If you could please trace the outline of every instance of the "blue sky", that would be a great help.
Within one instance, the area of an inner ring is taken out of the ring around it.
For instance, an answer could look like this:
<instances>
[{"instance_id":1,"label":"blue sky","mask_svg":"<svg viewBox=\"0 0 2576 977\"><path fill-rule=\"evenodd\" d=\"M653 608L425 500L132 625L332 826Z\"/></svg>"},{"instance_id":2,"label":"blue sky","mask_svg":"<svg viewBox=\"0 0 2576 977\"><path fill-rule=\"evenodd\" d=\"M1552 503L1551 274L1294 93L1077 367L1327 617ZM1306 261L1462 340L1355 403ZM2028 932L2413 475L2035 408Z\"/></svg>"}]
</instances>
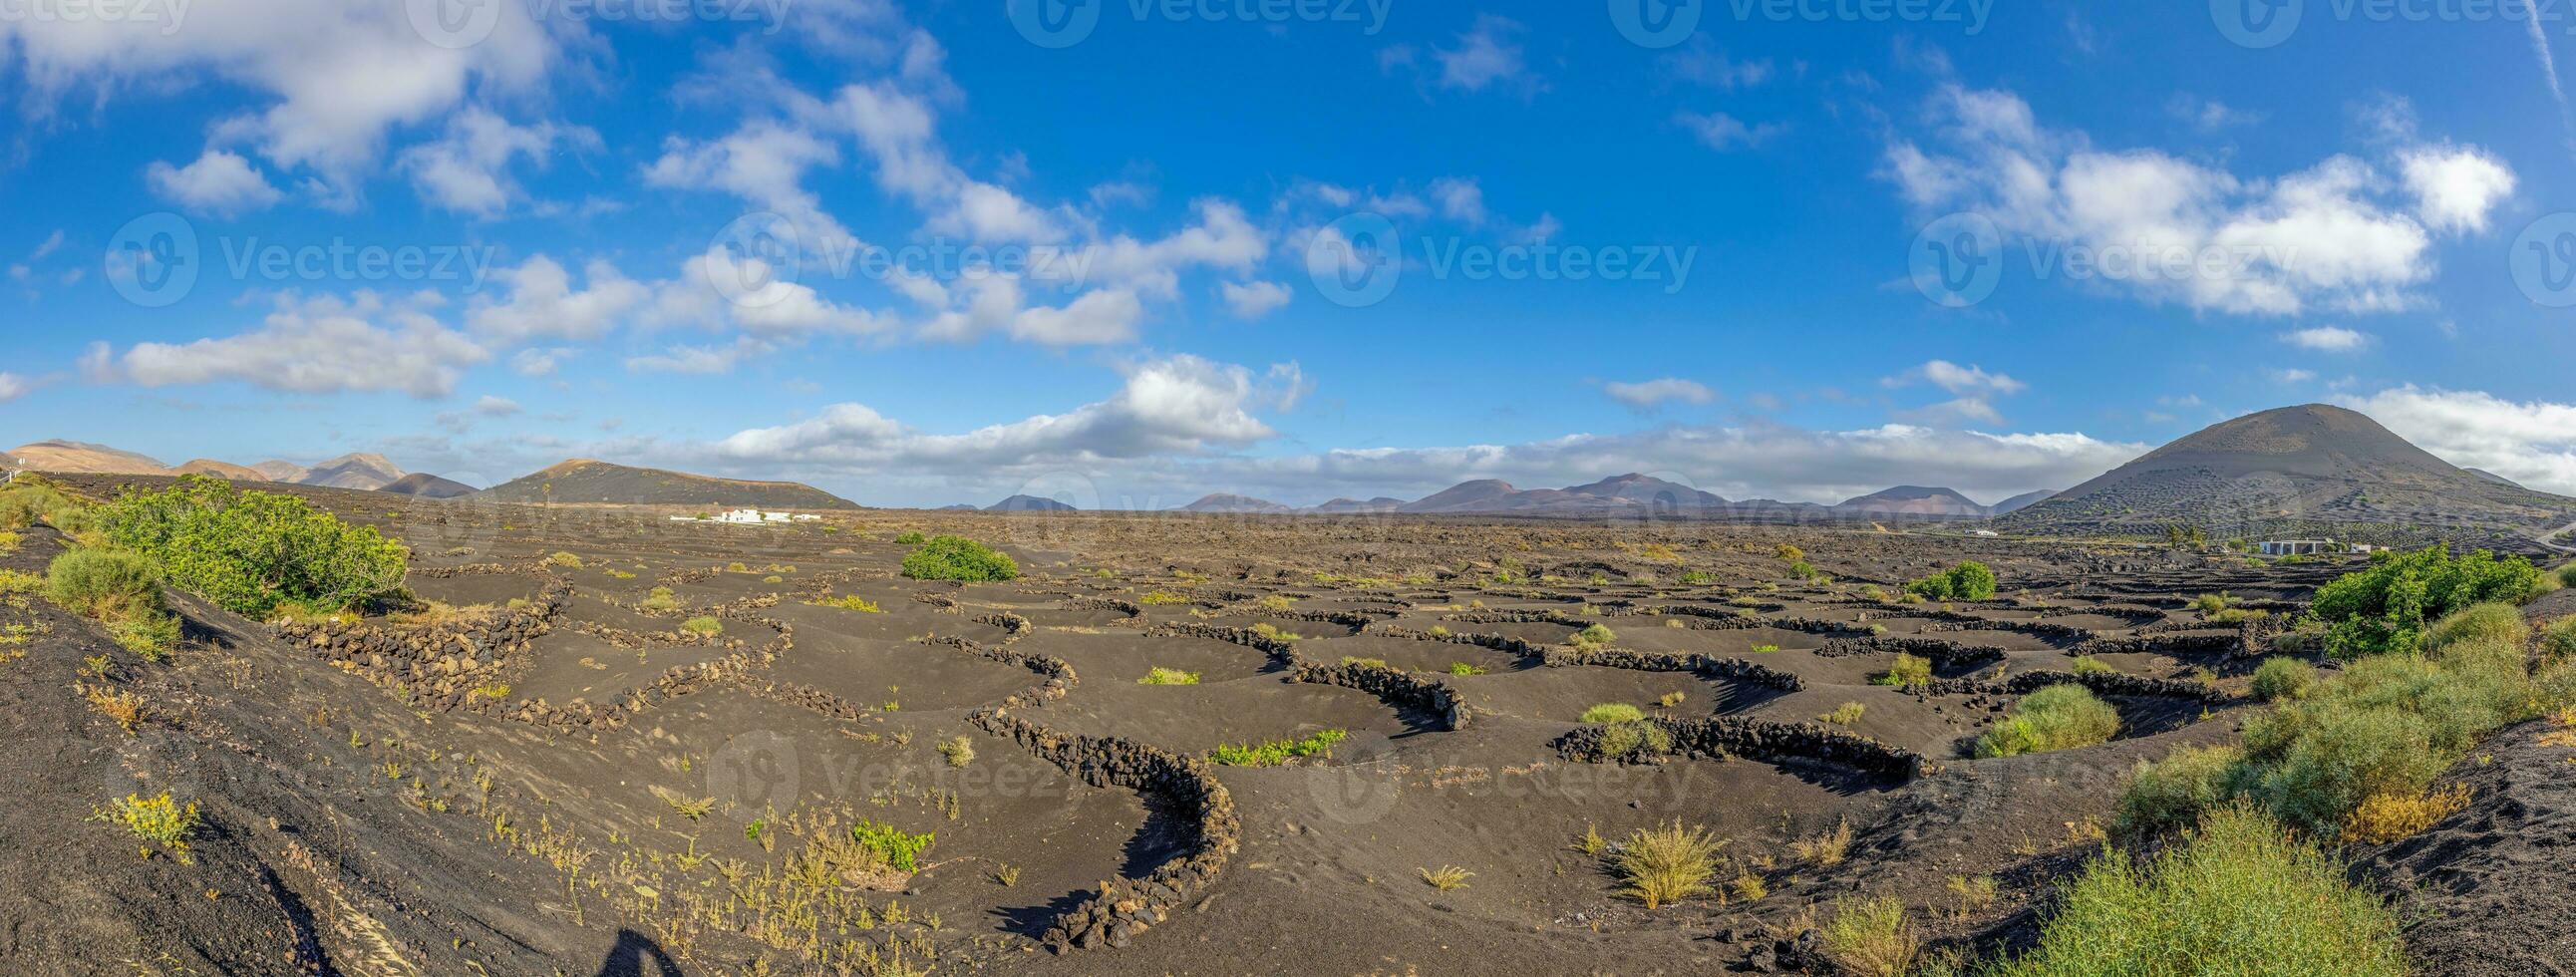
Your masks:
<instances>
[{"instance_id":1,"label":"blue sky","mask_svg":"<svg viewBox=\"0 0 2576 977\"><path fill-rule=\"evenodd\" d=\"M353 450L484 485L572 456L813 482L869 504L940 504L1031 491L1094 507L1167 507L1216 490L1309 504L1332 496L1419 495L1471 476L1555 486L1638 469L1733 496L1829 501L1901 482L1953 485L1983 500L2076 483L2153 445L2240 412L2318 400L2354 405L2451 460L2576 494L2576 326L2565 262L2576 258L2576 140L2554 63L2576 20L2455 6L1772 2L1514 4L1115 2L1097 4L736 2L168 0L112 21L32 4L2 20L0 206L0 439L79 438L178 460L313 460Z\"/></svg>"}]
</instances>

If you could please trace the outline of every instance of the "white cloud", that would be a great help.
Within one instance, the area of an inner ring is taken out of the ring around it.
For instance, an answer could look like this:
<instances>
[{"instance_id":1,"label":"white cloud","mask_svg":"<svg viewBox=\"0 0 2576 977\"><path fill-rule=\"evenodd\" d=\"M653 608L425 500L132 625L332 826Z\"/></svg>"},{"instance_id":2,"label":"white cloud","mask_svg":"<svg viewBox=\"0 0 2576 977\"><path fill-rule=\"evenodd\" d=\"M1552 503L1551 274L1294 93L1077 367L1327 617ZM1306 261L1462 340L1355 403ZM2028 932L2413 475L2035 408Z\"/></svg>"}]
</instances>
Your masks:
<instances>
[{"instance_id":1,"label":"white cloud","mask_svg":"<svg viewBox=\"0 0 2576 977\"><path fill-rule=\"evenodd\" d=\"M721 320L755 335L772 339L803 334L864 335L892 329L897 323L872 311L831 302L810 286L786 279L759 258L736 255L720 246L685 261L681 279L663 285L658 308L666 315L685 308L706 324Z\"/></svg>"},{"instance_id":2,"label":"white cloud","mask_svg":"<svg viewBox=\"0 0 2576 977\"><path fill-rule=\"evenodd\" d=\"M583 129L561 129L551 124L517 125L478 105L452 115L442 139L408 148L401 155L398 167L409 174L424 200L446 209L490 218L526 195L507 171L513 157L526 156L542 165L559 137L595 142L596 136Z\"/></svg>"},{"instance_id":3,"label":"white cloud","mask_svg":"<svg viewBox=\"0 0 2576 977\"><path fill-rule=\"evenodd\" d=\"M1704 145L1721 152L1757 146L1786 130L1784 126L1768 123L1750 125L1722 111L1703 114L1684 111L1676 114L1675 120L1693 133Z\"/></svg>"},{"instance_id":4,"label":"white cloud","mask_svg":"<svg viewBox=\"0 0 2576 977\"><path fill-rule=\"evenodd\" d=\"M2364 397L2338 397L2337 403L2371 416L2397 434L2453 464L2486 470L2539 490L2576 497L2576 405L2546 401L2512 401L2483 392L2422 389L2410 384Z\"/></svg>"},{"instance_id":5,"label":"white cloud","mask_svg":"<svg viewBox=\"0 0 2576 977\"><path fill-rule=\"evenodd\" d=\"M2017 394L2027 389L2027 385L2005 374L1987 372L1980 366L1964 366L1935 358L1903 374L1883 380L1883 384L1890 387L1900 387L1916 382L1928 382L1953 394L1963 395L1980 393Z\"/></svg>"},{"instance_id":6,"label":"white cloud","mask_svg":"<svg viewBox=\"0 0 2576 977\"><path fill-rule=\"evenodd\" d=\"M2284 384L2301 384L2313 381L2318 377L2313 371L2297 368L2281 368L2271 371L2272 377L2278 382Z\"/></svg>"},{"instance_id":7,"label":"white cloud","mask_svg":"<svg viewBox=\"0 0 2576 977\"><path fill-rule=\"evenodd\" d=\"M2248 178L2153 150L2096 150L2084 133L2042 129L2023 100L2010 93L1952 87L1936 98L1930 116L1934 150L1900 139L1888 149L1887 174L1910 202L1927 212L1963 211L1986 215L2006 234L2046 257L2077 249L2087 257L2091 278L2189 308L2239 314L2292 315L2315 309L2382 313L2421 305L2419 290L2436 272L2427 223L2403 207L2402 187L2369 164L2349 156L2331 156L2308 169L2272 179ZM2443 188L2438 203L2421 208L2437 227L2482 227L2496 173L2458 160L2452 155L2426 183Z\"/></svg>"},{"instance_id":8,"label":"white cloud","mask_svg":"<svg viewBox=\"0 0 2576 977\"><path fill-rule=\"evenodd\" d=\"M1042 415L954 435L920 433L859 403L836 404L815 418L783 426L744 430L715 445L716 453L729 460L830 467L843 470L926 469L983 474L1040 466L1191 454L1250 445L1273 437L1273 430L1251 413L1255 408L1291 397L1299 382L1294 370L1275 369L1265 382L1247 369L1184 355L1128 366L1124 385L1110 397L1060 415Z\"/></svg>"},{"instance_id":9,"label":"white cloud","mask_svg":"<svg viewBox=\"0 0 2576 977\"><path fill-rule=\"evenodd\" d=\"M1607 382L1602 385L1605 393L1612 398L1633 408L1644 410L1655 408L1669 401L1679 401L1692 404L1708 404L1716 397L1711 389L1699 382L1677 378L1659 378L1638 382Z\"/></svg>"},{"instance_id":10,"label":"white cloud","mask_svg":"<svg viewBox=\"0 0 2576 977\"><path fill-rule=\"evenodd\" d=\"M627 278L606 261L593 261L584 269L588 287L575 291L569 271L547 256L536 254L515 269L500 269L496 276L509 290L508 298L499 300L478 296L466 319L474 333L513 346L539 337L585 341L601 339L625 316L647 302L651 289Z\"/></svg>"},{"instance_id":11,"label":"white cloud","mask_svg":"<svg viewBox=\"0 0 2576 977\"><path fill-rule=\"evenodd\" d=\"M117 356L100 343L84 365L94 379L114 379L150 387L234 381L290 393L400 392L427 399L451 393L466 367L489 360L491 353L461 334L442 327L425 310L431 302L420 295L389 299L367 290L350 297L279 295L259 328L232 336L201 339L184 344L138 343Z\"/></svg>"},{"instance_id":12,"label":"white cloud","mask_svg":"<svg viewBox=\"0 0 2576 977\"><path fill-rule=\"evenodd\" d=\"M808 170L838 163L840 151L834 144L803 129L766 119L753 119L715 142L695 143L675 138L666 145L663 155L645 168L643 175L648 186L727 193L784 218L809 239L799 243L819 254L837 253L833 249L855 247L857 239L821 207L820 198L802 184Z\"/></svg>"},{"instance_id":13,"label":"white cloud","mask_svg":"<svg viewBox=\"0 0 2576 977\"><path fill-rule=\"evenodd\" d=\"M2334 353L2356 352L2372 344L2374 338L2366 333L2338 326L2320 326L2283 333L2280 338L2284 342L2310 350Z\"/></svg>"},{"instance_id":14,"label":"white cloud","mask_svg":"<svg viewBox=\"0 0 2576 977\"><path fill-rule=\"evenodd\" d=\"M522 413L522 406L510 399L486 394L478 399L474 408L477 413L493 417L504 417Z\"/></svg>"},{"instance_id":15,"label":"white cloud","mask_svg":"<svg viewBox=\"0 0 2576 977\"><path fill-rule=\"evenodd\" d=\"M1472 92L1480 91L1500 81L1529 81L1521 47L1514 38L1524 30L1521 25L1509 19L1489 14L1480 14L1469 32L1460 35L1455 48L1434 48L1432 56L1440 65L1440 85Z\"/></svg>"},{"instance_id":16,"label":"white cloud","mask_svg":"<svg viewBox=\"0 0 2576 977\"><path fill-rule=\"evenodd\" d=\"M661 354L631 357L624 362L631 371L711 375L732 372L743 360L766 354L775 348L769 344L749 337L740 337L733 344L722 346L700 346L674 345Z\"/></svg>"},{"instance_id":17,"label":"white cloud","mask_svg":"<svg viewBox=\"0 0 2576 977\"><path fill-rule=\"evenodd\" d=\"M570 348L555 347L522 349L512 356L511 369L524 376L537 377L552 375L560 366L562 361L578 354L577 350Z\"/></svg>"},{"instance_id":18,"label":"white cloud","mask_svg":"<svg viewBox=\"0 0 2576 977\"><path fill-rule=\"evenodd\" d=\"M320 175L317 190L332 203L352 203L363 168L376 158L389 128L431 120L458 104L470 89L491 94L533 91L560 58L559 37L585 44L586 30L576 22L537 23L524 4L492 4L498 23L481 42L449 47L424 42L402 3L349 4L338 0L198 0L156 6L169 17L0 19L0 48L15 47L31 103L41 110L74 99L94 102L122 90L162 92L176 82L216 77L249 91L255 108L216 127L219 139L247 141L279 168L310 167Z\"/></svg>"},{"instance_id":19,"label":"white cloud","mask_svg":"<svg viewBox=\"0 0 2576 977\"><path fill-rule=\"evenodd\" d=\"M28 255L28 260L33 261L41 260L59 249L65 242L65 231L61 229L56 229Z\"/></svg>"},{"instance_id":20,"label":"white cloud","mask_svg":"<svg viewBox=\"0 0 2576 977\"><path fill-rule=\"evenodd\" d=\"M16 373L0 372L0 403L7 403L24 395L30 388L30 383Z\"/></svg>"},{"instance_id":21,"label":"white cloud","mask_svg":"<svg viewBox=\"0 0 2576 977\"><path fill-rule=\"evenodd\" d=\"M1240 282L1220 282L1219 291L1234 317L1247 321L1259 319L1289 303L1292 298L1292 291L1281 283L1269 281Z\"/></svg>"},{"instance_id":22,"label":"white cloud","mask_svg":"<svg viewBox=\"0 0 2576 977\"><path fill-rule=\"evenodd\" d=\"M2517 180L2509 168L2481 149L2446 147L2419 147L2401 154L2400 169L2407 187L2416 198L2418 215L2430 228L2453 233L2482 232L2495 205L2513 192Z\"/></svg>"},{"instance_id":23,"label":"white cloud","mask_svg":"<svg viewBox=\"0 0 2576 977\"><path fill-rule=\"evenodd\" d=\"M231 216L267 208L282 199L282 195L246 158L228 151L209 149L186 167L173 167L165 162L154 162L146 168L147 180L156 194L196 213Z\"/></svg>"}]
</instances>

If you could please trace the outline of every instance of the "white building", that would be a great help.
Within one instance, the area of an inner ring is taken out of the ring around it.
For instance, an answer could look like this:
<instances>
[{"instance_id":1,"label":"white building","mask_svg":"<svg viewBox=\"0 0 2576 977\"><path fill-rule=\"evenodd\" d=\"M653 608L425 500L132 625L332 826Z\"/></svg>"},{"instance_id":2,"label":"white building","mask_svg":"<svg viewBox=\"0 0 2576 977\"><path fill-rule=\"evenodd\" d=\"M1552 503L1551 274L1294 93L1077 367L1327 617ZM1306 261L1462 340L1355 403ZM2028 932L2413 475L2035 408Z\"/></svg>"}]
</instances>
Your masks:
<instances>
[{"instance_id":1,"label":"white building","mask_svg":"<svg viewBox=\"0 0 2576 977\"><path fill-rule=\"evenodd\" d=\"M2281 540L2277 541L2263 541L2258 544L2259 550L2264 556L2282 556L2338 554L2369 551L2367 547L2358 547L2329 540Z\"/></svg>"}]
</instances>

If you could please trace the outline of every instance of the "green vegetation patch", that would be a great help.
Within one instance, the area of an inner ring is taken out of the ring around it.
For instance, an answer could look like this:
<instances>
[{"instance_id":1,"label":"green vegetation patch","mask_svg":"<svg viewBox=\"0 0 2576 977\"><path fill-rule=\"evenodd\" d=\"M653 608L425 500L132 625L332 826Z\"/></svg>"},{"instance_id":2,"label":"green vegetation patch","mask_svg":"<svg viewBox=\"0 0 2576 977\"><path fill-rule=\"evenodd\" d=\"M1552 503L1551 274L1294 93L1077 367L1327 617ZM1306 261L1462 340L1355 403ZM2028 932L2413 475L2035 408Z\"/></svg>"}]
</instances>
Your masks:
<instances>
[{"instance_id":1,"label":"green vegetation patch","mask_svg":"<svg viewBox=\"0 0 2576 977\"><path fill-rule=\"evenodd\" d=\"M2428 624L2473 605L2492 602L2521 603L2540 588L2540 571L2520 555L2499 559L2485 549L2454 558L2445 544L2403 554L2390 551L2374 554L2370 569L2346 575L2317 590L2310 614L2327 625L2326 650L2338 659L2350 659L2418 648Z\"/></svg>"},{"instance_id":2,"label":"green vegetation patch","mask_svg":"<svg viewBox=\"0 0 2576 977\"><path fill-rule=\"evenodd\" d=\"M1283 739L1254 744L1228 744L1218 746L1209 753L1209 761L1223 766L1271 767L1285 764L1293 760L1317 756L1329 756L1332 747L1347 738L1347 732L1337 729L1327 729L1300 739Z\"/></svg>"},{"instance_id":3,"label":"green vegetation patch","mask_svg":"<svg viewBox=\"0 0 2576 977\"><path fill-rule=\"evenodd\" d=\"M146 556L162 567L170 582L240 614L262 617L283 601L297 601L320 606L343 607L374 602L401 594L409 550L370 527L355 527L290 495L238 490L221 480L191 475L160 492L131 492L97 508L94 528L110 545Z\"/></svg>"},{"instance_id":4,"label":"green vegetation patch","mask_svg":"<svg viewBox=\"0 0 2576 977\"><path fill-rule=\"evenodd\" d=\"M902 561L902 574L910 579L982 582L1013 580L1019 576L1019 567L1010 557L971 539L950 535L941 535L930 538Z\"/></svg>"},{"instance_id":5,"label":"green vegetation patch","mask_svg":"<svg viewBox=\"0 0 2576 977\"><path fill-rule=\"evenodd\" d=\"M2010 714L1981 736L1976 745L1976 756L1983 758L2003 757L2088 746L2108 741L2120 728L2119 712L2082 686L2069 683L2044 687L2024 696L2013 708Z\"/></svg>"},{"instance_id":6,"label":"green vegetation patch","mask_svg":"<svg viewBox=\"0 0 2576 977\"><path fill-rule=\"evenodd\" d=\"M1979 601L1991 599L1997 591L1997 577L1987 565L1974 560L1962 562L1946 571L1909 581L1905 586L1906 592L1934 601L1959 600Z\"/></svg>"}]
</instances>

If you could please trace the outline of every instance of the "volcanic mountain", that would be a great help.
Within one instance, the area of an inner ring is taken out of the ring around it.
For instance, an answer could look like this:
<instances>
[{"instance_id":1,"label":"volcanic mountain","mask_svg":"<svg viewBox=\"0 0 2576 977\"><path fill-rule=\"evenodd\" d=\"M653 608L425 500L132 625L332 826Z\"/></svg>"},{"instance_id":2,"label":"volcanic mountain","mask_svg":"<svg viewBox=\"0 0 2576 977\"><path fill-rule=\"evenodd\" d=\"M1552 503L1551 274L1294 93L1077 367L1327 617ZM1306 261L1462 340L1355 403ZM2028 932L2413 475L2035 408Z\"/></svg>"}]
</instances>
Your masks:
<instances>
[{"instance_id":1,"label":"volcanic mountain","mask_svg":"<svg viewBox=\"0 0 2576 977\"><path fill-rule=\"evenodd\" d=\"M1988 508L1950 489L1915 486L1899 486L1846 500L1835 508L1854 514L1942 518L1981 518L1990 514Z\"/></svg>"},{"instance_id":2,"label":"volcanic mountain","mask_svg":"<svg viewBox=\"0 0 2576 977\"><path fill-rule=\"evenodd\" d=\"M269 476L253 468L215 460L200 458L182 464L174 471L179 474L201 474L236 482L266 482L271 480Z\"/></svg>"},{"instance_id":3,"label":"volcanic mountain","mask_svg":"<svg viewBox=\"0 0 2576 977\"><path fill-rule=\"evenodd\" d=\"M2362 414L2332 406L2313 404L2254 413L2203 429L2037 504L1997 520L2004 527L2030 531L2158 532L2172 526L2198 527L2220 537L2328 533L2336 526L2374 524L2413 527L2428 538L2511 539L2576 518L2576 499L2528 490L2480 477L2420 449Z\"/></svg>"},{"instance_id":4,"label":"volcanic mountain","mask_svg":"<svg viewBox=\"0 0 2576 977\"><path fill-rule=\"evenodd\" d=\"M2057 494L2055 490L2043 489L2008 498L1990 507L1991 513L1997 517L2023 509L2052 497Z\"/></svg>"},{"instance_id":5,"label":"volcanic mountain","mask_svg":"<svg viewBox=\"0 0 2576 977\"><path fill-rule=\"evenodd\" d=\"M396 494L435 499L456 498L474 494L477 490L471 486L427 473L410 473L382 487L379 491Z\"/></svg>"},{"instance_id":6,"label":"volcanic mountain","mask_svg":"<svg viewBox=\"0 0 2576 977\"><path fill-rule=\"evenodd\" d=\"M10 451L24 467L38 471L69 473L168 475L172 470L155 459L140 454L95 444L56 439L35 442Z\"/></svg>"},{"instance_id":7,"label":"volcanic mountain","mask_svg":"<svg viewBox=\"0 0 2576 977\"><path fill-rule=\"evenodd\" d=\"M1178 511L1205 513L1286 513L1295 511L1292 507L1262 499L1227 493L1212 493L1182 507Z\"/></svg>"},{"instance_id":8,"label":"volcanic mountain","mask_svg":"<svg viewBox=\"0 0 2576 977\"><path fill-rule=\"evenodd\" d=\"M1022 494L1015 494L991 506L986 507L984 511L1019 512L1040 512L1077 511L1075 506L1052 499Z\"/></svg>"},{"instance_id":9,"label":"volcanic mountain","mask_svg":"<svg viewBox=\"0 0 2576 977\"><path fill-rule=\"evenodd\" d=\"M297 484L365 490L381 489L407 474L383 455L370 453L349 453L314 466L295 479Z\"/></svg>"},{"instance_id":10,"label":"volcanic mountain","mask_svg":"<svg viewBox=\"0 0 2576 977\"><path fill-rule=\"evenodd\" d=\"M807 485L792 482L735 480L671 471L618 465L590 459L573 459L473 494L476 501L524 503L679 505L713 508L747 507L774 510L856 509L858 505Z\"/></svg>"}]
</instances>

